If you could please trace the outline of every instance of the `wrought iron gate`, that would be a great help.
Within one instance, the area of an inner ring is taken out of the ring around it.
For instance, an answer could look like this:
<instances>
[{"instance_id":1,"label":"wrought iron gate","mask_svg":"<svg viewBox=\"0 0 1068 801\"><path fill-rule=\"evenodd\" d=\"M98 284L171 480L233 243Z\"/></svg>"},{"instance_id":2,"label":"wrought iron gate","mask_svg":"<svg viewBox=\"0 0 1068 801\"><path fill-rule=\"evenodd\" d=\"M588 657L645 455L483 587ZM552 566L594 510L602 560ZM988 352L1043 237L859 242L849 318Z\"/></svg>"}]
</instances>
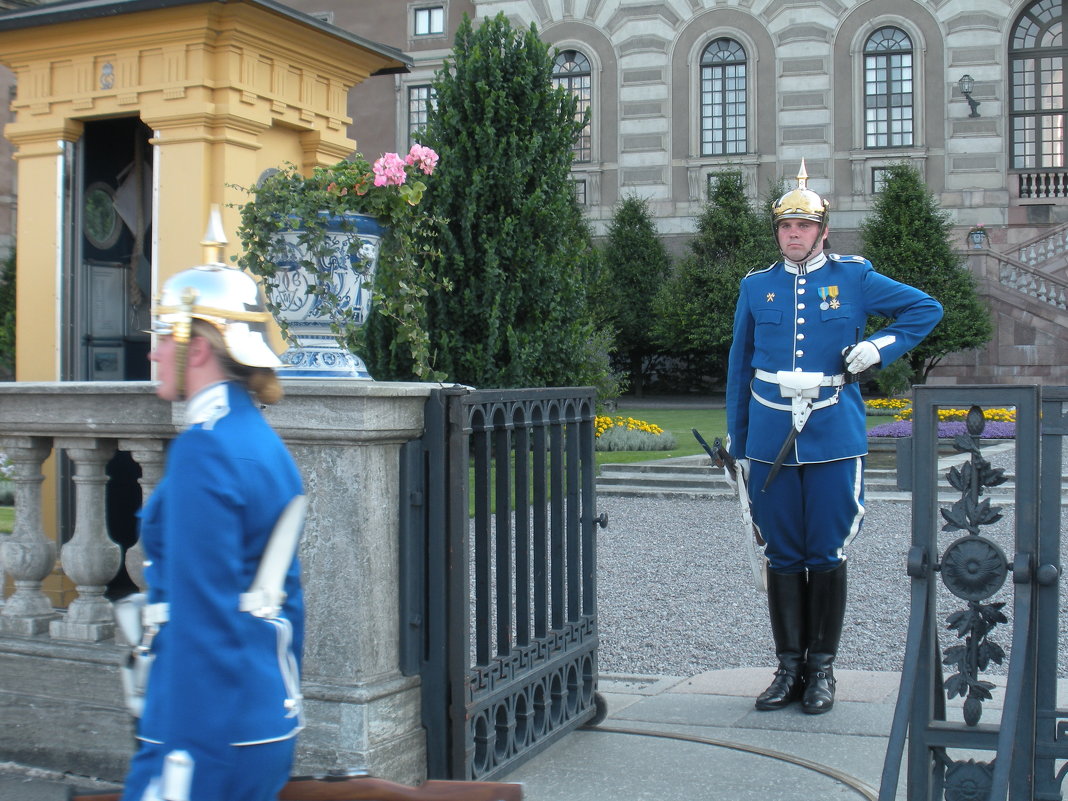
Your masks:
<instances>
[{"instance_id":1,"label":"wrought iron gate","mask_svg":"<svg viewBox=\"0 0 1068 801\"><path fill-rule=\"evenodd\" d=\"M425 436L405 447L402 492L409 504L402 511L402 611L404 623L402 660L406 673L422 675L423 717L427 732L429 778L490 779L500 776L574 728L604 716L603 700L597 695L597 637L595 523L606 526L606 516L595 517L594 452L595 394L588 388L476 391L455 387L435 391L427 404Z\"/></svg>"},{"instance_id":2,"label":"wrought iron gate","mask_svg":"<svg viewBox=\"0 0 1068 801\"><path fill-rule=\"evenodd\" d=\"M907 780L909 801L943 799L1060 801L1066 768L1057 765L1068 757L1068 710L1057 709L1058 596L1061 576L1060 525L1062 514L1062 439L1068 431L1068 387L916 387L913 408L913 537L906 570L911 578L911 611L901 683L880 789L879 801L894 801L903 753L908 740ZM1010 530L1002 523L1002 510L983 495L1007 478L984 457L982 435L985 424L980 407L1016 407L1014 522ZM937 411L939 407L970 408L966 435L957 438L957 448L970 457L946 475L959 500L939 508L937 464ZM982 723L983 705L998 690L980 674L992 664L1008 660L1001 721ZM997 643L998 625L1012 623L1011 649ZM940 648L939 629L954 631L948 646ZM940 602L967 605L944 616Z\"/></svg>"}]
</instances>

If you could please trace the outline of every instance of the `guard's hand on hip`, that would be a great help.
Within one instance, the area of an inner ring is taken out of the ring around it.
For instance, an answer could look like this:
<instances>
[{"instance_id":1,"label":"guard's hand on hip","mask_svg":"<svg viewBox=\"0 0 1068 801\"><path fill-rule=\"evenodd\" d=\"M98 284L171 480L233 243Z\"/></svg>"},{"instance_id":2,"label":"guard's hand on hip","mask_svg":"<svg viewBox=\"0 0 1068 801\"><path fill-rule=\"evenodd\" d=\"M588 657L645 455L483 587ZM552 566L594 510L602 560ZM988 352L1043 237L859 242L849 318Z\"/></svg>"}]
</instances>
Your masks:
<instances>
[{"instance_id":1,"label":"guard's hand on hip","mask_svg":"<svg viewBox=\"0 0 1068 801\"><path fill-rule=\"evenodd\" d=\"M749 459L742 458L736 460L737 467L742 473L743 478L748 484L749 470ZM724 471L727 482L733 490L737 491L737 483L736 478L732 470L726 465L724 465Z\"/></svg>"},{"instance_id":2,"label":"guard's hand on hip","mask_svg":"<svg viewBox=\"0 0 1068 801\"><path fill-rule=\"evenodd\" d=\"M845 360L847 370L851 373L858 374L881 362L881 356L879 350L872 342L865 340L860 342L850 349L846 355Z\"/></svg>"}]
</instances>

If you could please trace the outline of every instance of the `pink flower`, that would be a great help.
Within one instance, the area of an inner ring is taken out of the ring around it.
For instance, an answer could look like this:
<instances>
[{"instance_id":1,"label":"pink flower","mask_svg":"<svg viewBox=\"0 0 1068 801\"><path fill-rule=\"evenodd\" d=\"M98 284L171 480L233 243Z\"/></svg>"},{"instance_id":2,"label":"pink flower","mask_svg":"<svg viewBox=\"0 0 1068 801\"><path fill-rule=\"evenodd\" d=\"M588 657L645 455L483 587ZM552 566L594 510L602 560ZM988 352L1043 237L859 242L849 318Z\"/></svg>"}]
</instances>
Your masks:
<instances>
[{"instance_id":1,"label":"pink flower","mask_svg":"<svg viewBox=\"0 0 1068 801\"><path fill-rule=\"evenodd\" d=\"M405 169L405 163L397 153L386 153L373 163L373 171L375 175L374 186L400 185L405 183L407 176Z\"/></svg>"},{"instance_id":2,"label":"pink flower","mask_svg":"<svg viewBox=\"0 0 1068 801\"><path fill-rule=\"evenodd\" d=\"M404 161L409 165L416 165L427 175L432 175L439 158L438 154L431 148L414 143Z\"/></svg>"}]
</instances>

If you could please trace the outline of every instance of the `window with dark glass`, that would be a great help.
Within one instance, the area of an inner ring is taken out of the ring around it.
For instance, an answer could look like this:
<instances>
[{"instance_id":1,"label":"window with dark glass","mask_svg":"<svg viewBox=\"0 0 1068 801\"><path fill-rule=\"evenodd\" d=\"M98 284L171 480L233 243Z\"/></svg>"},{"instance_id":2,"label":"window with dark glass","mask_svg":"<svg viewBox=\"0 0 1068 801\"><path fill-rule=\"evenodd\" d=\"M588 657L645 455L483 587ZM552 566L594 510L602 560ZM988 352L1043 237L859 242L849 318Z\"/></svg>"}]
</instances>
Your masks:
<instances>
[{"instance_id":1,"label":"window with dark glass","mask_svg":"<svg viewBox=\"0 0 1068 801\"><path fill-rule=\"evenodd\" d=\"M577 98L576 119L583 119L592 106L592 72L590 63L586 56L576 50L564 50L559 53L555 59L552 78L554 86L564 88ZM575 162L590 162L592 158L591 118L587 119L573 147Z\"/></svg>"},{"instance_id":2,"label":"window with dark glass","mask_svg":"<svg viewBox=\"0 0 1068 801\"><path fill-rule=\"evenodd\" d=\"M1064 141L1065 117L1068 112L1065 101L1064 64L1068 49L1062 35L1064 18L1061 0L1039 0L1025 9L1013 27L1010 38L1009 51L1011 82L1010 90L1011 162L1013 168L1024 169L1063 168L1065 164Z\"/></svg>"},{"instance_id":3,"label":"window with dark glass","mask_svg":"<svg viewBox=\"0 0 1068 801\"><path fill-rule=\"evenodd\" d=\"M865 81L865 148L909 147L913 145L913 48L911 40L905 32L895 27L882 27L869 37L864 47Z\"/></svg>"},{"instance_id":4,"label":"window with dark glass","mask_svg":"<svg viewBox=\"0 0 1068 801\"><path fill-rule=\"evenodd\" d=\"M409 144L414 143L417 133L427 125L429 110L436 106L436 96L431 85L414 85L408 87L408 134Z\"/></svg>"},{"instance_id":5,"label":"window with dark glass","mask_svg":"<svg viewBox=\"0 0 1068 801\"><path fill-rule=\"evenodd\" d=\"M574 180L573 185L576 201L581 206L585 206L587 203L587 188L585 180Z\"/></svg>"},{"instance_id":6,"label":"window with dark glass","mask_svg":"<svg viewBox=\"0 0 1068 801\"><path fill-rule=\"evenodd\" d=\"M700 63L701 125L701 154L707 156L745 153L747 148L747 61L744 49L738 42L727 38L718 38L706 47L702 54Z\"/></svg>"}]
</instances>

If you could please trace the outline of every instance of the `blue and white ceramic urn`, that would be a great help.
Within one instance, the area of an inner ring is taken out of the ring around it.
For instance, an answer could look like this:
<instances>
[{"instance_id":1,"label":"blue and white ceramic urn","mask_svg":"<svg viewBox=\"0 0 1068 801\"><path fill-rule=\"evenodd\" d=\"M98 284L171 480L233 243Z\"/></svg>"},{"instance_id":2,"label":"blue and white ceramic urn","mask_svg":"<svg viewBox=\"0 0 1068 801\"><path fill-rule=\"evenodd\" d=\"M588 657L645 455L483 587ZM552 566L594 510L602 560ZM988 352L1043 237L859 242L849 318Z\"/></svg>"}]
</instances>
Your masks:
<instances>
[{"instance_id":1,"label":"blue and white ceramic urn","mask_svg":"<svg viewBox=\"0 0 1068 801\"><path fill-rule=\"evenodd\" d=\"M384 229L373 217L357 214L327 217L326 246L314 260L320 273L316 275L303 267L301 262L309 260L302 230L296 228L278 233L273 261L279 268L274 278L277 286L271 289L270 298L278 308L277 315L287 324L292 344L281 357L284 366L278 370L280 377L344 379L372 379L363 360L343 347L331 329L330 309L326 308L319 287L320 276L326 276L329 291L341 299L338 311L351 312L356 325L365 324L371 309L372 288Z\"/></svg>"}]
</instances>

